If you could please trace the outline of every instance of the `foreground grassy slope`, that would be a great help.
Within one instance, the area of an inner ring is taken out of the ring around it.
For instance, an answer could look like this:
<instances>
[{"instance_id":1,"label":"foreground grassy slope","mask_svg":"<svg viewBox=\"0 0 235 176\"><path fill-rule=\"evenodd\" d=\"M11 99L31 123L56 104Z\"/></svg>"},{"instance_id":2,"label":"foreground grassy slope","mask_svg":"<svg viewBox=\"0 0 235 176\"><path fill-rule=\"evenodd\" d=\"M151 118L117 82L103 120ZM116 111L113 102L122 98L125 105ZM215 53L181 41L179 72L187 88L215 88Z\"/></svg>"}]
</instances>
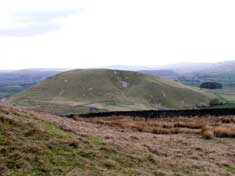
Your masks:
<instances>
[{"instance_id":1,"label":"foreground grassy slope","mask_svg":"<svg viewBox=\"0 0 235 176\"><path fill-rule=\"evenodd\" d=\"M205 123L216 128L216 124L226 127L234 133L234 117L224 118L216 120L212 118L204 118L158 119L147 122L142 119L135 120L128 118L117 118L95 119L90 122L84 122L84 119L78 119L74 120L51 115L44 113L38 113L13 107L4 106L0 104L0 176L111 176L171 176L175 175L182 176L190 175L195 176L215 175L226 176L235 174L235 169L234 160L235 150L234 135L229 138L216 138L209 140L204 139L198 134L201 123ZM147 129L164 127L163 131L169 131L169 133L163 133L156 128L153 133ZM178 133L171 133L173 128L179 128Z\"/></svg>"},{"instance_id":2,"label":"foreground grassy slope","mask_svg":"<svg viewBox=\"0 0 235 176\"><path fill-rule=\"evenodd\" d=\"M178 83L158 76L148 75L135 72L100 69L89 69L87 70L75 70L59 74L44 81L28 90L24 91L9 99L9 102L38 109L46 110L55 113L60 113L64 114L69 113L83 113L92 110L108 111L111 110L143 110L150 109L173 108L192 108L198 105L208 105L211 99L217 98L214 95L190 88Z\"/></svg>"},{"instance_id":3,"label":"foreground grassy slope","mask_svg":"<svg viewBox=\"0 0 235 176\"><path fill-rule=\"evenodd\" d=\"M43 115L37 114L37 115L13 109L12 108L0 107L0 176L7 176L71 176L104 175L137 175L146 171L150 170L149 174L154 171L154 164L149 157L149 153L137 155L125 153L116 146L104 143L102 138L90 135L81 135L77 132L66 129L64 126L60 126L44 121ZM58 117L52 117L55 119Z\"/></svg>"}]
</instances>

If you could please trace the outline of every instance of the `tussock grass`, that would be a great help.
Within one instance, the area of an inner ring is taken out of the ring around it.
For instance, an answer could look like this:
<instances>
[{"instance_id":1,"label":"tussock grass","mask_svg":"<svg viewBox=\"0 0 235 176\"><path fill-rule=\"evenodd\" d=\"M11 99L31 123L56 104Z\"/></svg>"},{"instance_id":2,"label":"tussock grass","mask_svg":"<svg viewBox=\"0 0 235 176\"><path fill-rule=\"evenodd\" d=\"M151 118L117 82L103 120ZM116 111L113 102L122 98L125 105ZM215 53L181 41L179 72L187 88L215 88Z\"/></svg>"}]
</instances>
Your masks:
<instances>
[{"instance_id":1,"label":"tussock grass","mask_svg":"<svg viewBox=\"0 0 235 176\"><path fill-rule=\"evenodd\" d=\"M201 129L202 128L204 124L203 124L199 122L200 123L196 122L178 122L180 123L175 123L174 126L176 128L182 128L197 129Z\"/></svg>"},{"instance_id":2,"label":"tussock grass","mask_svg":"<svg viewBox=\"0 0 235 176\"><path fill-rule=\"evenodd\" d=\"M214 137L214 132L212 131L207 130L207 131L202 132L202 137L206 139L213 139Z\"/></svg>"},{"instance_id":3,"label":"tussock grass","mask_svg":"<svg viewBox=\"0 0 235 176\"><path fill-rule=\"evenodd\" d=\"M214 129L215 136L218 137L234 138L235 138L235 126L231 127L221 126L223 127L218 127Z\"/></svg>"},{"instance_id":4,"label":"tussock grass","mask_svg":"<svg viewBox=\"0 0 235 176\"><path fill-rule=\"evenodd\" d=\"M141 132L146 132L160 135L161 134L168 135L173 134L188 133L201 134L202 137L206 139L212 139L216 137L220 137L235 138L235 116L217 117L209 116L207 117L199 117L189 118L185 117L171 118L161 118L151 119L147 120L143 118L121 117L96 118L88 119L81 119L84 121L120 128L133 130ZM79 118L76 120L80 120Z\"/></svg>"},{"instance_id":5,"label":"tussock grass","mask_svg":"<svg viewBox=\"0 0 235 176\"><path fill-rule=\"evenodd\" d=\"M180 130L176 128L169 129L161 128L154 128L152 131L153 134L176 134L180 133Z\"/></svg>"},{"instance_id":6,"label":"tussock grass","mask_svg":"<svg viewBox=\"0 0 235 176\"><path fill-rule=\"evenodd\" d=\"M203 126L201 129L201 134L204 139L213 139L215 137L214 132L210 126Z\"/></svg>"}]
</instances>

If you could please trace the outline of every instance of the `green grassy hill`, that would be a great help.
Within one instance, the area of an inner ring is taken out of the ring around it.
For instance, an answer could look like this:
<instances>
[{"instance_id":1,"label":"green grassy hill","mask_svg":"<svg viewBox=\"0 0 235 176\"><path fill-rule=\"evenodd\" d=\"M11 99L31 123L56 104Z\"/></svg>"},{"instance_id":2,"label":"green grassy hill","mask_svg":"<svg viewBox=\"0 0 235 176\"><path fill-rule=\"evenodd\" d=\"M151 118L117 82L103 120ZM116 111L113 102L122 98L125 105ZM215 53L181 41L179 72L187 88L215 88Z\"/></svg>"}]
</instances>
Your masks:
<instances>
[{"instance_id":1,"label":"green grassy hill","mask_svg":"<svg viewBox=\"0 0 235 176\"><path fill-rule=\"evenodd\" d=\"M87 69L85 70L75 70L62 73L52 77L31 88L24 91L10 98L9 102L15 104L62 114L75 113L83 113L91 111L131 110L163 109L166 108L174 108L178 109L183 108L193 108L199 105L208 105L211 100L217 98L215 95L203 92L162 77L127 71L123 71L103 69Z\"/></svg>"}]
</instances>

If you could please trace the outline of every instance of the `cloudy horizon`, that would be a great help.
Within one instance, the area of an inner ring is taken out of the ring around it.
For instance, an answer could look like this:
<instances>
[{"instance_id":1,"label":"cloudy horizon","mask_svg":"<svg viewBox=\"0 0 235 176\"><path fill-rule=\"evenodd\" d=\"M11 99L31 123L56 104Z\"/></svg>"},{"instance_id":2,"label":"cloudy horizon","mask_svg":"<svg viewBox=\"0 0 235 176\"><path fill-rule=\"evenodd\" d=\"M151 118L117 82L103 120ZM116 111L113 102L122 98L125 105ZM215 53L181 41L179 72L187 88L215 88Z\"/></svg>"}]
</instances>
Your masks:
<instances>
[{"instance_id":1,"label":"cloudy horizon","mask_svg":"<svg viewBox=\"0 0 235 176\"><path fill-rule=\"evenodd\" d=\"M9 0L0 4L0 54L1 60L0 69L46 68L76 68L99 67L111 65L142 65L146 66L171 64L185 62L219 62L229 60L235 60L235 26L233 23L233 19L235 12L233 8L235 4L232 0L220 1L222 0L181 0L177 1L171 0L162 1L158 0L121 0L117 1L111 0L50 0L46 1L32 0Z\"/></svg>"}]
</instances>

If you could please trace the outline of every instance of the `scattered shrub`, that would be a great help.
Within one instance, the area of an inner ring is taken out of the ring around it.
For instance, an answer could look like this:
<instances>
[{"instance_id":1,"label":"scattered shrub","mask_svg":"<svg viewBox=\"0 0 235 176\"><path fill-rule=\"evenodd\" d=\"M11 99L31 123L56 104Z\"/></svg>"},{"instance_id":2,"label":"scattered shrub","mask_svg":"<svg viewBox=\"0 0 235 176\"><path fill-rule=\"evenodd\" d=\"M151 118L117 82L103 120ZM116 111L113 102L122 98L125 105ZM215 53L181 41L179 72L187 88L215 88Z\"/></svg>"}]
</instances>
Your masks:
<instances>
[{"instance_id":1,"label":"scattered shrub","mask_svg":"<svg viewBox=\"0 0 235 176\"><path fill-rule=\"evenodd\" d=\"M201 133L205 132L206 131L210 131L211 129L211 127L207 125L204 125L201 129Z\"/></svg>"},{"instance_id":2,"label":"scattered shrub","mask_svg":"<svg viewBox=\"0 0 235 176\"><path fill-rule=\"evenodd\" d=\"M201 130L201 134L204 139L213 139L215 136L213 131L211 127L207 125L206 125L202 127Z\"/></svg>"},{"instance_id":3,"label":"scattered shrub","mask_svg":"<svg viewBox=\"0 0 235 176\"><path fill-rule=\"evenodd\" d=\"M213 89L222 89L223 87L223 85L219 83L215 82L205 82L201 84L200 87L200 88Z\"/></svg>"},{"instance_id":4,"label":"scattered shrub","mask_svg":"<svg viewBox=\"0 0 235 176\"><path fill-rule=\"evenodd\" d=\"M206 139L213 139L214 137L214 132L211 130L206 130L201 133L203 138Z\"/></svg>"}]
</instances>

